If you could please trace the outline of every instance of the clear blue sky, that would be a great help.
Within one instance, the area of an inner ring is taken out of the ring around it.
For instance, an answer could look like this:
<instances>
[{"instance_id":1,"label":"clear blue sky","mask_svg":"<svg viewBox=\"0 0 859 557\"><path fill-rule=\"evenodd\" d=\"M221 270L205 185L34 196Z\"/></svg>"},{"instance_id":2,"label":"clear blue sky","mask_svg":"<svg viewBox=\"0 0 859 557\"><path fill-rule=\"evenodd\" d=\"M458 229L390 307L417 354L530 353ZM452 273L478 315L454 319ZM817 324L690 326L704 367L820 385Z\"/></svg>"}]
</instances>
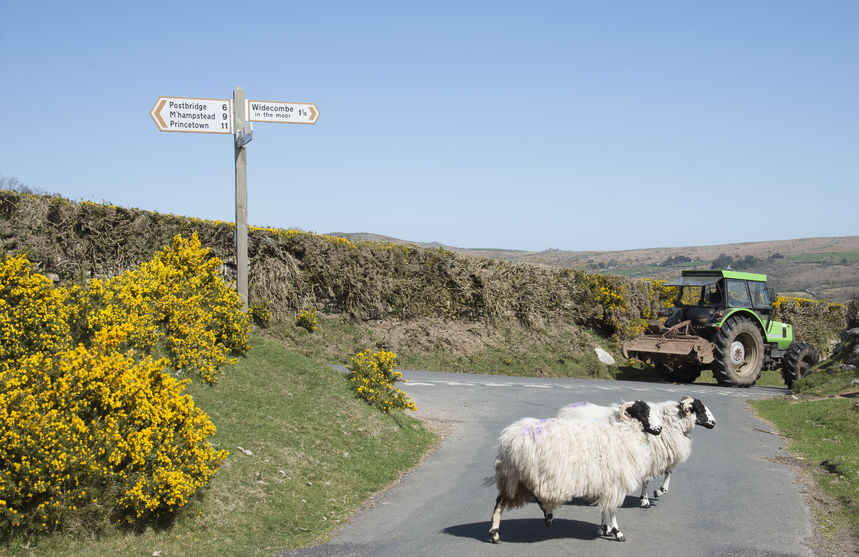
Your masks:
<instances>
[{"instance_id":1,"label":"clear blue sky","mask_svg":"<svg viewBox=\"0 0 859 557\"><path fill-rule=\"evenodd\" d=\"M320 232L373 232L412 241L438 241L452 246L524 249L614 250L859 234L859 2L852 0L458 2L267 2L5 2L0 10L0 91L4 105L0 152L0 175L65 197L218 220L234 221L234 169L232 135L159 132L149 113L158 96L228 99L240 85L249 99L316 103L321 114L316 125L256 123L248 152L249 224Z\"/></svg>"}]
</instances>

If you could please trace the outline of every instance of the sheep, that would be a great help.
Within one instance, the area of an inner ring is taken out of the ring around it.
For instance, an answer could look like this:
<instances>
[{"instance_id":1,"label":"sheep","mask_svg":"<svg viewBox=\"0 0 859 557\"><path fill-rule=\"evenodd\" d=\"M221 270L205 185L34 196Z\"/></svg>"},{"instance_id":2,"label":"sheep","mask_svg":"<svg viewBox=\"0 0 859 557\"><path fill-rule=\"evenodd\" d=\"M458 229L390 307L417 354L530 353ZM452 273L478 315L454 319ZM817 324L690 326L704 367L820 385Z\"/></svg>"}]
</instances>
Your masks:
<instances>
[{"instance_id":1,"label":"sheep","mask_svg":"<svg viewBox=\"0 0 859 557\"><path fill-rule=\"evenodd\" d=\"M542 419L522 418L503 430L495 466L495 476L498 493L489 531L492 543L500 543L499 528L503 509L521 507L534 496L544 515L546 525L551 527L554 509L576 496L599 504L602 511L601 532L607 536L611 533L619 542L626 539L618 527L615 513L628 492L637 487L640 479L647 471L650 462L647 437L660 434L662 428L659 417L642 400L618 405L611 420L586 422L557 418Z\"/></svg>"},{"instance_id":2,"label":"sheep","mask_svg":"<svg viewBox=\"0 0 859 557\"><path fill-rule=\"evenodd\" d=\"M649 445L651 456L651 465L646 475L641 478L640 507L646 509L652 507L647 495L648 482L660 475L664 475L662 484L652 495L657 498L667 493L673 468L689 459L691 452L692 441L690 434L695 425L700 425L709 429L715 428L715 419L707 407L699 399L683 396L679 402L671 401L650 404L662 419L663 430L660 436L649 437ZM592 421L608 421L615 412L615 408L597 405L585 402L572 404L564 407L558 413L558 418Z\"/></svg>"}]
</instances>

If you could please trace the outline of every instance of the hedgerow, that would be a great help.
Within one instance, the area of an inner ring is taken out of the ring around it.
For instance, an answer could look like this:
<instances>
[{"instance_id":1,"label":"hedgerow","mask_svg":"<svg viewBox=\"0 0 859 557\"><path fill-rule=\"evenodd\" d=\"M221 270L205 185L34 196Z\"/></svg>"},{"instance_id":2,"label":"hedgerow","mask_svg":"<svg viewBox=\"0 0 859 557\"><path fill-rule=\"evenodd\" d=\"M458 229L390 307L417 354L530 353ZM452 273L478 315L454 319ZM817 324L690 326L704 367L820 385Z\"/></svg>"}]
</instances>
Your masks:
<instances>
[{"instance_id":1,"label":"hedgerow","mask_svg":"<svg viewBox=\"0 0 859 557\"><path fill-rule=\"evenodd\" d=\"M266 304L271 320L287 322L307 308L316 307L322 313L342 315L356 321L425 318L483 322L493 326L514 321L536 332L556 322L590 328L618 341L635 336L654 315L663 293L649 281L589 273L579 270L513 263L458 254L442 248L427 248L380 242L358 242L297 230L249 228L249 304ZM89 203L74 203L55 196L41 196L0 190L0 235L10 253L29 251L40 268L56 273L61 280L115 275L146 260L155 250L176 235L196 233L215 255L226 262L225 272L233 274L233 224Z\"/></svg>"},{"instance_id":2,"label":"hedgerow","mask_svg":"<svg viewBox=\"0 0 859 557\"><path fill-rule=\"evenodd\" d=\"M84 286L55 287L50 280L34 272L26 256L6 257L0 262L0 504L0 537L41 534L57 530L72 532L97 528L108 521L134 525L170 514L186 504L206 484L228 452L215 449L208 440L216 429L207 416L183 390L190 379L177 379L170 371L196 376L211 385L233 354L247 349L248 319L241 311L238 298L215 273L222 263L208 254L195 235L189 240L178 237L146 264L111 279L92 279Z\"/></svg>"},{"instance_id":3,"label":"hedgerow","mask_svg":"<svg viewBox=\"0 0 859 557\"><path fill-rule=\"evenodd\" d=\"M837 343L841 331L847 324L847 309L846 305L817 300L792 297L779 297L773 302L775 319L793 325L794 339L813 344L822 357L828 357L834 344Z\"/></svg>"}]
</instances>

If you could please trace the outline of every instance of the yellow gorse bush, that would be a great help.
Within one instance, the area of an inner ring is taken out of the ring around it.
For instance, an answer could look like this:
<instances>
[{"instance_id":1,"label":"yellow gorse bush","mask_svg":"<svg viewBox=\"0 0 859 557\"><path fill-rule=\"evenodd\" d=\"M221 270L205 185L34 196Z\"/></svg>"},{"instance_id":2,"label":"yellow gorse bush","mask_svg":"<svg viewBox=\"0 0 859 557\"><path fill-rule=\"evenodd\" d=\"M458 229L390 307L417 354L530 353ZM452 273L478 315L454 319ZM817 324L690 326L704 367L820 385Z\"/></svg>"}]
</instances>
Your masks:
<instances>
[{"instance_id":1,"label":"yellow gorse bush","mask_svg":"<svg viewBox=\"0 0 859 557\"><path fill-rule=\"evenodd\" d=\"M249 317L241 311L241 299L216 274L222 263L218 258L209 256L209 250L202 248L196 234L186 241L179 235L150 261L113 279L92 280L82 294L80 326L91 333L123 323L133 325L128 340L129 346L148 354L156 347L163 347L173 369L197 375L209 385L216 382L224 366L234 361L229 354L248 350Z\"/></svg>"},{"instance_id":2,"label":"yellow gorse bush","mask_svg":"<svg viewBox=\"0 0 859 557\"><path fill-rule=\"evenodd\" d=\"M91 528L108 520L134 524L171 513L184 505L208 482L228 452L215 449L207 440L216 431L212 422L183 390L190 379L178 380L167 372L171 368L194 373L213 384L232 353L247 349L248 323L237 297L215 273L222 263L202 249L196 236L187 241L179 237L142 267L111 279L93 280L84 286L56 289L49 280L33 272L25 256L0 259L0 486L0 536Z\"/></svg>"},{"instance_id":3,"label":"yellow gorse bush","mask_svg":"<svg viewBox=\"0 0 859 557\"><path fill-rule=\"evenodd\" d=\"M348 377L351 388L362 398L370 404L387 413L397 410L416 410L414 402L401 391L393 386L396 381L401 380L402 373L393 369L396 362L396 354L385 351L374 352L368 349L352 357L346 367L350 370Z\"/></svg>"},{"instance_id":4,"label":"yellow gorse bush","mask_svg":"<svg viewBox=\"0 0 859 557\"><path fill-rule=\"evenodd\" d=\"M270 304L265 302L258 302L250 305L249 310L249 316L257 326L264 328L268 326L271 319L271 315Z\"/></svg>"},{"instance_id":5,"label":"yellow gorse bush","mask_svg":"<svg viewBox=\"0 0 859 557\"><path fill-rule=\"evenodd\" d=\"M89 350L81 345L53 355L35 354L21 360L19 364L0 373L0 461L3 470L0 479L0 527L5 534L15 530L45 532L64 528L69 517L97 522L99 517L131 523L170 513L187 503L192 495L207 483L227 454L212 447L207 440L216 429L207 416L183 390L188 380L180 381L163 372L166 362L146 357L138 361L130 354L116 351L116 345L125 340L128 327L100 331Z\"/></svg>"},{"instance_id":6,"label":"yellow gorse bush","mask_svg":"<svg viewBox=\"0 0 859 557\"><path fill-rule=\"evenodd\" d=\"M312 309L303 311L296 317L296 325L306 329L310 332L314 332L317 327L317 312L316 307Z\"/></svg>"},{"instance_id":7,"label":"yellow gorse bush","mask_svg":"<svg viewBox=\"0 0 859 557\"><path fill-rule=\"evenodd\" d=\"M634 335L644 327L641 320L629 322L622 319L628 308L628 304L624 294L624 281L618 277L600 274L587 275L587 282L596 305L601 308L602 315L600 320L609 324L613 330L613 335L623 337Z\"/></svg>"},{"instance_id":8,"label":"yellow gorse bush","mask_svg":"<svg viewBox=\"0 0 859 557\"><path fill-rule=\"evenodd\" d=\"M30 354L38 352L54 353L70 343L68 317L68 308L66 304L67 292L61 289L54 289L49 279L32 271L30 262L24 257L0 260L0 366Z\"/></svg>"}]
</instances>

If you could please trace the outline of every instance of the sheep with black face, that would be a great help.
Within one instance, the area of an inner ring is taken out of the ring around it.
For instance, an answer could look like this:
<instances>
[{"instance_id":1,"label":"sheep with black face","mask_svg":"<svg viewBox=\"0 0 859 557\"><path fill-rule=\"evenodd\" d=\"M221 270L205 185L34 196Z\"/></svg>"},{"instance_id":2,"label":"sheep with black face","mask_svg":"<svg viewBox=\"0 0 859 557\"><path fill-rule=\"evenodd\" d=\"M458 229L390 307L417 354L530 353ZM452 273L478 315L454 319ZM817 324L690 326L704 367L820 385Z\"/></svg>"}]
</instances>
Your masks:
<instances>
[{"instance_id":1,"label":"sheep with black face","mask_svg":"<svg viewBox=\"0 0 859 557\"><path fill-rule=\"evenodd\" d=\"M506 427L501 434L498 455L495 462L495 476L498 492L489 535L494 543L500 543L499 528L503 509L521 507L534 496L544 513L547 526L552 524L554 509L577 496L600 505L602 512L602 531L620 541L626 541L617 524L616 510L630 491L638 487L640 479L648 472L650 464L648 438L661 432L660 418L647 403L637 401L620 404L607 420L585 421L556 418L543 419L523 418Z\"/></svg>"},{"instance_id":2,"label":"sheep with black face","mask_svg":"<svg viewBox=\"0 0 859 557\"><path fill-rule=\"evenodd\" d=\"M661 434L649 438L650 465L648 471L641 479L640 506L649 509L651 505L647 495L647 488L649 481L664 474L662 485L654 492L654 498L664 495L668 490L673 469L690 458L692 446L691 432L696 424L709 429L715 428L715 419L710 411L701 400L685 396L679 401L668 401L656 403L649 403L661 419L663 427ZM558 413L559 418L587 421L611 421L616 411L613 407L578 402L564 407Z\"/></svg>"}]
</instances>

